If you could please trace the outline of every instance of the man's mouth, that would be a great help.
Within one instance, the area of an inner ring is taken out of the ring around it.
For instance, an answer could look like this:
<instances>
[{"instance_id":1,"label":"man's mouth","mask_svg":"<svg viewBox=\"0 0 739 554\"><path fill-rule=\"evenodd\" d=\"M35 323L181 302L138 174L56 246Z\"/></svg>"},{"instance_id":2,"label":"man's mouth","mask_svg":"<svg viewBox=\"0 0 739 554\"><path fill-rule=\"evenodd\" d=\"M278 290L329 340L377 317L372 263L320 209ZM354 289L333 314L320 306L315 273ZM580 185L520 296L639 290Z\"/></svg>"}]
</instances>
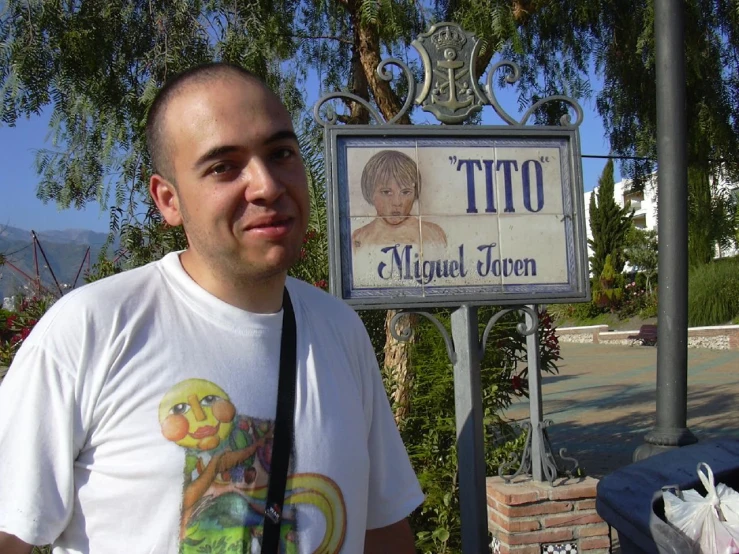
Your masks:
<instances>
[{"instance_id":1,"label":"man's mouth","mask_svg":"<svg viewBox=\"0 0 739 554\"><path fill-rule=\"evenodd\" d=\"M202 439L211 436L215 435L218 431L220 426L220 422L215 426L204 426L199 428L195 431L189 434L190 436L196 439Z\"/></svg>"},{"instance_id":2,"label":"man's mouth","mask_svg":"<svg viewBox=\"0 0 739 554\"><path fill-rule=\"evenodd\" d=\"M292 228L294 222L294 218L287 216L272 216L268 217L258 218L250 222L245 228L246 232L262 236L266 238L280 238L288 233Z\"/></svg>"}]
</instances>

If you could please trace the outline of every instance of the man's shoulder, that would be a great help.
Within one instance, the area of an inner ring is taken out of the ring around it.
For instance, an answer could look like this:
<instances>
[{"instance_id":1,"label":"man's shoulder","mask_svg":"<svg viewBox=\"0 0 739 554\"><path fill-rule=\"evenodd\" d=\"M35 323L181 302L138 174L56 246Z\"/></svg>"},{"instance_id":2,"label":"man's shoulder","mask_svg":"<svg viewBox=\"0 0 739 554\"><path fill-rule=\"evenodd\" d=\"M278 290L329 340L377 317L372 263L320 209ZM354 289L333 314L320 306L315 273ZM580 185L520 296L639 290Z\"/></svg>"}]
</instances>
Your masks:
<instances>
[{"instance_id":1,"label":"man's shoulder","mask_svg":"<svg viewBox=\"0 0 739 554\"><path fill-rule=\"evenodd\" d=\"M48 319L64 314L65 321L68 317L85 320L105 318L105 314L116 314L124 305L139 303L141 297L140 293L146 291L150 292L160 275L159 262L153 262L146 265L128 270L84 285L64 295L52 306L48 314Z\"/></svg>"},{"instance_id":2,"label":"man's shoulder","mask_svg":"<svg viewBox=\"0 0 739 554\"><path fill-rule=\"evenodd\" d=\"M152 281L160 271L161 260L154 262L91 282L67 294L63 298L74 304L85 304L90 303L95 306L99 301L107 304L118 298L124 299L129 297L132 291L136 291L140 287L153 285Z\"/></svg>"},{"instance_id":3,"label":"man's shoulder","mask_svg":"<svg viewBox=\"0 0 739 554\"><path fill-rule=\"evenodd\" d=\"M294 293L301 303L307 317L353 325L357 324L361 325L361 321L355 311L343 301L315 286L295 278L288 278L288 290L292 293Z\"/></svg>"}]
</instances>

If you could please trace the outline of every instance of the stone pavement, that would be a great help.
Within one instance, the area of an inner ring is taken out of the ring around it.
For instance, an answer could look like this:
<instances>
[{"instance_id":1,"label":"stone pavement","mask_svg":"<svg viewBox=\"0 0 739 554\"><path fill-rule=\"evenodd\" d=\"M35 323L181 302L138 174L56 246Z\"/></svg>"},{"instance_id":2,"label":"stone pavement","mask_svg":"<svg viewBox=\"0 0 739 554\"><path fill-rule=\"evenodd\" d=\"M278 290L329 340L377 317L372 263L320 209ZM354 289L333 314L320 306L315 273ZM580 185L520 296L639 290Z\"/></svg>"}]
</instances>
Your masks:
<instances>
[{"instance_id":1,"label":"stone pavement","mask_svg":"<svg viewBox=\"0 0 739 554\"><path fill-rule=\"evenodd\" d=\"M567 455L577 458L586 475L599 478L631 462L633 453L655 422L656 347L561 343L560 374L543 376L543 398L544 418L554 421L548 432L554 449L567 448ZM739 435L739 350L692 349L688 349L688 427L700 440ZM521 399L503 413L508 419L519 420L529 418L528 399Z\"/></svg>"}]
</instances>

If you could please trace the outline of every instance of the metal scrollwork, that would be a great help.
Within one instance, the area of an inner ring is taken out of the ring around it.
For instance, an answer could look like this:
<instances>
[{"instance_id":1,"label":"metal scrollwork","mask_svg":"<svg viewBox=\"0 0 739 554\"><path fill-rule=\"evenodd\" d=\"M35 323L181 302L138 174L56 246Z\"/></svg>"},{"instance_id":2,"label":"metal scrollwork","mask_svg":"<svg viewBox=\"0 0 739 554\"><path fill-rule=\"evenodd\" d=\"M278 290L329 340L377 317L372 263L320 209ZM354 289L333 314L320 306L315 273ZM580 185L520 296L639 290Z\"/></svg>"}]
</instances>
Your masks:
<instances>
[{"instance_id":1,"label":"metal scrollwork","mask_svg":"<svg viewBox=\"0 0 739 554\"><path fill-rule=\"evenodd\" d=\"M584 114L582 109L578 102L571 98L563 95L554 95L541 99L528 109L518 124L524 126L526 123L535 112L544 105L551 102L562 102L567 104L576 111L577 117L576 121L572 124L569 113L564 114L560 119L561 125L565 127L578 127L582 122Z\"/></svg>"},{"instance_id":2,"label":"metal scrollwork","mask_svg":"<svg viewBox=\"0 0 739 554\"><path fill-rule=\"evenodd\" d=\"M392 337L401 342L406 342L412 339L413 333L413 329L409 326L399 333L397 329L397 324L404 315L413 314L421 315L433 323L440 333L444 341L449 359L452 364L456 363L457 358L452 339L443 324L433 315L427 312L410 310L399 310L390 320L389 328Z\"/></svg>"},{"instance_id":3,"label":"metal scrollwork","mask_svg":"<svg viewBox=\"0 0 739 554\"><path fill-rule=\"evenodd\" d=\"M536 331L538 327L538 314L537 310L529 306L521 306L517 307L504 309L494 314L485 327L480 344L480 356L483 357L489 335L496 323L504 316L512 312L516 312L525 313L531 316L533 323L531 327L527 327L526 321L518 323L516 327L518 332L525 336L530 335Z\"/></svg>"},{"instance_id":4,"label":"metal scrollwork","mask_svg":"<svg viewBox=\"0 0 739 554\"><path fill-rule=\"evenodd\" d=\"M501 463L498 469L498 474L506 483L510 483L515 478L522 474L530 473L532 465L531 451L532 437L532 423L527 421L522 424L526 427L526 438L523 452L519 461L518 456L514 453L510 453L506 462ZM520 464L518 468L513 474L507 475L505 474L516 465L516 463Z\"/></svg>"},{"instance_id":5,"label":"metal scrollwork","mask_svg":"<svg viewBox=\"0 0 739 554\"><path fill-rule=\"evenodd\" d=\"M335 125L338 121L337 115L329 105L326 118L319 111L326 102L336 99L358 103L368 110L372 119L380 126L394 125L411 110L414 104L433 115L442 124L461 124L487 105L491 105L496 113L507 125L522 128L541 107L552 102L563 102L576 113L576 120L572 123L569 112L560 119L561 125L568 128L578 128L583 119L583 110L575 99L561 95L554 95L541 99L531 106L519 120L510 115L497 101L492 80L499 69L504 68L509 71L504 80L509 84L515 84L520 79L521 73L519 66L512 61L502 60L494 64L488 73L484 89L478 84L480 77L475 71L483 42L476 36L463 30L457 23L443 22L434 25L411 43L418 53L424 70L422 83L417 83L410 68L399 59L391 58L381 61L376 70L377 75L384 81L392 81L393 75L387 66L392 65L399 67L407 81L408 93L399 112L387 121L380 114L368 101L350 92L334 92L320 98L314 107L314 120L324 127Z\"/></svg>"},{"instance_id":6,"label":"metal scrollwork","mask_svg":"<svg viewBox=\"0 0 739 554\"><path fill-rule=\"evenodd\" d=\"M575 111L576 119L573 123L568 112L560 118L561 125L565 127L579 127L583 120L584 113L581 106L575 99L562 95L554 95L540 99L526 111L519 121L514 118L505 111L497 100L493 84L493 80L496 73L500 68L507 68L509 71L504 80L509 84L515 84L520 78L521 74L520 67L514 62L507 60L501 60L492 66L488 74L485 91L488 100L495 111L507 124L514 126L525 126L534 113L546 104L553 102L562 102L566 104Z\"/></svg>"},{"instance_id":7,"label":"metal scrollwork","mask_svg":"<svg viewBox=\"0 0 739 554\"><path fill-rule=\"evenodd\" d=\"M520 68L516 63L506 60L502 60L493 65L488 73L486 87L485 91L487 96L488 101L500 118L510 125L518 125L517 121L505 111L499 103L495 95L493 84L493 79L497 71L502 67L510 69L510 72L505 76L506 83L513 84L519 80L520 76Z\"/></svg>"},{"instance_id":8,"label":"metal scrollwork","mask_svg":"<svg viewBox=\"0 0 739 554\"><path fill-rule=\"evenodd\" d=\"M319 124L324 127L336 125L338 121L338 117L333 107L329 104L327 107L327 116L325 119L321 114L321 108L328 102L335 99L350 100L361 104L369 113L371 117L380 125L386 124L384 120L377 110L366 100L352 93L346 92L334 92L321 97L314 106L313 112L314 120Z\"/></svg>"},{"instance_id":9,"label":"metal scrollwork","mask_svg":"<svg viewBox=\"0 0 739 554\"><path fill-rule=\"evenodd\" d=\"M498 474L507 484L520 475L531 474L534 461L532 456L533 446L533 440L537 441L541 458L542 468L544 476L551 486L559 475L576 476L579 463L574 457L565 457L566 448L560 448L559 455L561 459L574 464L573 468L568 470L560 467L557 463L546 430L553 423L550 419L538 423L536 433L532 423L528 421L523 423L526 429L526 436L523 452L519 462L518 456L514 453L509 454L508 459L499 465ZM518 467L514 473L508 473L517 463Z\"/></svg>"},{"instance_id":10,"label":"metal scrollwork","mask_svg":"<svg viewBox=\"0 0 739 554\"><path fill-rule=\"evenodd\" d=\"M408 84L408 92L404 104L399 112L385 124L392 125L398 121L409 111L413 104L416 93L416 81L411 71L405 63L395 58L389 58L381 62L378 66L376 72L379 78L385 81L390 82L393 78L393 73L386 67L389 65L394 65L400 68L405 76Z\"/></svg>"},{"instance_id":11,"label":"metal scrollwork","mask_svg":"<svg viewBox=\"0 0 739 554\"><path fill-rule=\"evenodd\" d=\"M570 469L563 469L564 473L570 478L579 476L579 463L574 457L570 457L566 456L567 448L560 448L559 453L560 459L565 462L569 462L573 464L573 467Z\"/></svg>"},{"instance_id":12,"label":"metal scrollwork","mask_svg":"<svg viewBox=\"0 0 739 554\"><path fill-rule=\"evenodd\" d=\"M539 452L541 453L542 467L544 475L551 486L559 474L559 469L557 465L556 460L552 452L551 444L545 429L552 424L552 420L545 420L539 423L539 432L536 434L539 442Z\"/></svg>"}]
</instances>

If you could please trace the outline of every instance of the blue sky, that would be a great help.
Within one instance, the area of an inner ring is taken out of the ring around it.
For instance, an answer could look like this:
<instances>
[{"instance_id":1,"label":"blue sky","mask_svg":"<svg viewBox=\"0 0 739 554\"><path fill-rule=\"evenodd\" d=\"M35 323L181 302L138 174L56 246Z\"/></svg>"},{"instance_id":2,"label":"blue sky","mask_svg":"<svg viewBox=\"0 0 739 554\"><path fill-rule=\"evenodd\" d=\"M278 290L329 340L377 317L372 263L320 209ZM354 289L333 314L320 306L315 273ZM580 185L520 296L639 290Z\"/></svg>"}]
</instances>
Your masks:
<instances>
[{"instance_id":1,"label":"blue sky","mask_svg":"<svg viewBox=\"0 0 739 554\"><path fill-rule=\"evenodd\" d=\"M85 210L70 209L59 211L54 203L44 204L34 195L38 179L34 167L35 151L48 146L48 113L28 120L20 120L15 127L0 124L0 166L3 170L0 180L0 227L6 225L39 231L59 229L79 228L108 232L108 212L102 212L97 204L92 204ZM594 100L583 100L582 105L586 116L580 128L582 154L608 154L609 149L600 118L594 110ZM587 192L594 187L606 161L602 159L583 159L584 188ZM514 114L516 105L514 94L499 94L499 100L504 108ZM491 107L485 107L484 122L488 124L500 124ZM593 83L593 88L596 93L599 83ZM615 175L618 181L618 164Z\"/></svg>"}]
</instances>

